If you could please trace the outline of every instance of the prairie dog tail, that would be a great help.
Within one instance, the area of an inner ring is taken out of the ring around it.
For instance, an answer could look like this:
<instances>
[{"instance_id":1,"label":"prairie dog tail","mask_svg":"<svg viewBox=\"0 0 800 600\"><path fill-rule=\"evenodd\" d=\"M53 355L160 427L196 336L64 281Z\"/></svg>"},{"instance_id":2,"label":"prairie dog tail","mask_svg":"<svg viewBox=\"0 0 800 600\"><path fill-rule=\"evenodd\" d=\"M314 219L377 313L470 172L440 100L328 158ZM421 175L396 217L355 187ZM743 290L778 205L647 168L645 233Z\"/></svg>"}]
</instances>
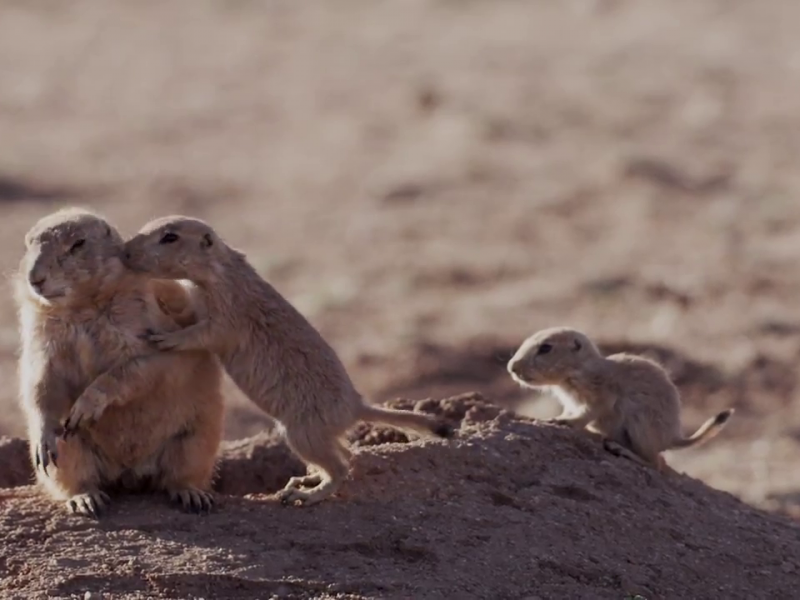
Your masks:
<instances>
[{"instance_id":1,"label":"prairie dog tail","mask_svg":"<svg viewBox=\"0 0 800 600\"><path fill-rule=\"evenodd\" d=\"M671 449L678 449L685 448L697 445L709 440L718 434L723 428L734 412L734 408L730 408L721 412L710 418L699 427L695 433L688 437L679 439L672 444Z\"/></svg>"},{"instance_id":2,"label":"prairie dog tail","mask_svg":"<svg viewBox=\"0 0 800 600\"><path fill-rule=\"evenodd\" d=\"M451 438L453 432L450 426L433 416L414 412L377 407L363 403L359 410L357 417L361 421L381 423L402 429L409 429L422 434L432 434L441 438Z\"/></svg>"}]
</instances>

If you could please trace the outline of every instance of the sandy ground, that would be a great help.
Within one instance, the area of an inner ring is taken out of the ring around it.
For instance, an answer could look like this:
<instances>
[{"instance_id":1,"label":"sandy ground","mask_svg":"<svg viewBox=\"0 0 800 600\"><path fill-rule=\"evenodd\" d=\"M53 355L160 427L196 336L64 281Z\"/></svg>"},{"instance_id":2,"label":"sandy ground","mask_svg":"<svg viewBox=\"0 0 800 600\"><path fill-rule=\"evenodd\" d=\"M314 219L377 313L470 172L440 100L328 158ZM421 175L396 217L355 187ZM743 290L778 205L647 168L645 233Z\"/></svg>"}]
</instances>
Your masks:
<instances>
[{"instance_id":1,"label":"sandy ground","mask_svg":"<svg viewBox=\"0 0 800 600\"><path fill-rule=\"evenodd\" d=\"M27 488L2 493L4 589L66 597L86 589L139 597L325 597L440 597L447 590L478 598L497 585L497 597L622 597L637 590L649 598L759 597L800 575L781 561L798 535L789 522L756 510L800 515L800 410L796 366L800 351L800 199L800 41L796 34L800 5L790 0L678 2L608 0L551 2L425 0L318 3L223 1L23 3L0 2L0 268L10 275L21 257L23 233L37 218L63 205L80 204L99 209L129 235L150 218L177 211L207 218L316 324L341 354L359 388L376 400L439 398L473 390L526 416L550 416L555 401L524 394L507 379L503 363L526 335L541 327L565 323L583 329L610 351L629 348L663 359L683 391L687 430L727 405L738 409L727 430L706 447L670 454L669 463L716 490L733 493L754 509L691 481L668 484L589 452L571 460L569 448L582 442L520 420L482 426L451 445L380 446L358 454L364 465L396 460L396 477L409 478L410 491L368 471L328 506L294 513L263 500L231 496L219 513L199 522L146 500L125 502L103 525L70 522ZM18 339L10 295L0 316L0 435L24 435L14 384ZM565 500L543 483L502 490L526 508L499 506L480 490L543 468L596 500ZM233 444L268 427L268 420L230 388L226 437ZM277 488L288 471L250 469L253 457L223 463L253 493ZM620 534L656 522L658 533L640 537ZM328 526L321 549L313 545L315 532ZM268 443L260 438L239 444L252 450ZM606 476L621 483L613 493L603 487Z\"/></svg>"},{"instance_id":2,"label":"sandy ground","mask_svg":"<svg viewBox=\"0 0 800 600\"><path fill-rule=\"evenodd\" d=\"M159 498L122 498L99 523L88 523L54 510L30 487L17 488L0 502L0 526L5 542L0 562L7 572L0 589L9 598L99 596L114 598L381 598L392 599L579 598L587 600L633 598L758 598L793 597L800 574L800 527L784 517L764 513L685 475L661 476L621 458L610 457L597 441L560 428L512 418L473 395L418 406L450 417L461 426L455 441L369 444L372 432L356 437L357 447L353 482L334 500L308 509L283 506L265 492L275 491L296 466L281 447L262 437L232 444L224 451L218 489L226 495L220 507L209 516L182 515ZM269 476L254 487L247 471Z\"/></svg>"}]
</instances>

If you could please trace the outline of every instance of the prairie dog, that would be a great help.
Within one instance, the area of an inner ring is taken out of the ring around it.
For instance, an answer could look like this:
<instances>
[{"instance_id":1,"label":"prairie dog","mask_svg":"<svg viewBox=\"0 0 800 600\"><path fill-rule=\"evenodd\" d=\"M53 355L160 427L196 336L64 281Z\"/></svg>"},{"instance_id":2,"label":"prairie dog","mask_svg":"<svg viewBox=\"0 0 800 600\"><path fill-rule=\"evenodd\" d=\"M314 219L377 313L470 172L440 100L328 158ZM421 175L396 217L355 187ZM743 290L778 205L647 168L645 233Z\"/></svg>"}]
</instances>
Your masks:
<instances>
[{"instance_id":1,"label":"prairie dog","mask_svg":"<svg viewBox=\"0 0 800 600\"><path fill-rule=\"evenodd\" d=\"M209 315L196 324L179 331L154 331L150 338L160 351L205 348L216 352L231 378L254 403L283 426L287 443L308 466L307 476L292 478L278 495L282 502L312 505L336 492L349 474L350 452L341 438L359 420L383 423L445 438L451 435L449 427L434 417L417 413L381 408L368 405L358 393L334 350L300 313L254 270L242 253L230 247L203 221L186 217L173 216L154 220L125 244L125 261L129 268L157 277L192 280L202 291Z\"/></svg>"},{"instance_id":2,"label":"prairie dog","mask_svg":"<svg viewBox=\"0 0 800 600\"><path fill-rule=\"evenodd\" d=\"M198 321L188 289L176 281L151 279L125 269L121 259L123 241L118 232L98 215L73 207L42 218L25 236L26 251L14 282L22 345L19 363L20 400L27 422L31 456L39 483L53 498L65 500L70 511L95 516L108 506L108 487L162 489L186 508L200 510L209 508L213 499L209 491L222 430L223 402L221 391L222 370L213 354L201 351L155 355L141 334L152 326L171 331ZM75 435L58 440L57 431L64 418L81 424ZM102 416L95 411L99 400L107 406ZM83 393L90 384L94 394Z\"/></svg>"},{"instance_id":3,"label":"prairie dog","mask_svg":"<svg viewBox=\"0 0 800 600\"><path fill-rule=\"evenodd\" d=\"M589 338L579 331L563 327L543 329L526 339L508 363L507 368L513 379L527 388L551 387L562 405L563 413L552 421L578 429L586 428L603 436L605 446L609 451L663 471L668 468L661 454L664 450L685 448L705 442L719 433L734 412L732 407L707 420L692 436L684 437L681 430L680 414L681 406L679 391L661 365L644 357L623 353L603 357Z\"/></svg>"}]
</instances>

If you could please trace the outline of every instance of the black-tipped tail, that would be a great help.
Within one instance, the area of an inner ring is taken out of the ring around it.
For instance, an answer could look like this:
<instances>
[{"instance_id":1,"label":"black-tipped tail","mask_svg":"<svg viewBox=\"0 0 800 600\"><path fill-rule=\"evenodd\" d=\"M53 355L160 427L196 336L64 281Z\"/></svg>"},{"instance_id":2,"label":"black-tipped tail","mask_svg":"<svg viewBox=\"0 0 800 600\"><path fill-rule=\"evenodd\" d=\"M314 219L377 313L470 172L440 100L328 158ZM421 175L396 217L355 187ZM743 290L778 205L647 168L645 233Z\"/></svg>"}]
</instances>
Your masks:
<instances>
[{"instance_id":1,"label":"black-tipped tail","mask_svg":"<svg viewBox=\"0 0 800 600\"><path fill-rule=\"evenodd\" d=\"M732 407L719 413L702 424L694 434L689 437L677 440L671 447L673 449L685 448L698 445L707 441L716 436L723 428L735 411Z\"/></svg>"},{"instance_id":2,"label":"black-tipped tail","mask_svg":"<svg viewBox=\"0 0 800 600\"><path fill-rule=\"evenodd\" d=\"M725 410L716 415L714 419L714 426L720 426L726 424L735 411L735 409L731 408L726 410Z\"/></svg>"}]
</instances>

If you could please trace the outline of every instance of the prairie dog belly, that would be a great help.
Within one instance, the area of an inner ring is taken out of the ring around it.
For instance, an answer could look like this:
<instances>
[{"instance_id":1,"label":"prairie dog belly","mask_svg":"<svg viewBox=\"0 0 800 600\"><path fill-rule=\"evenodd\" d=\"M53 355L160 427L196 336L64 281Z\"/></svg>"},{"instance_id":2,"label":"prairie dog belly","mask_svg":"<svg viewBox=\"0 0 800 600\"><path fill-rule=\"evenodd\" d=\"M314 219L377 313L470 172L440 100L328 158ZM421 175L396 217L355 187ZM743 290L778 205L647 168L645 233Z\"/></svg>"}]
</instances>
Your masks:
<instances>
[{"instance_id":1,"label":"prairie dog belly","mask_svg":"<svg viewBox=\"0 0 800 600\"><path fill-rule=\"evenodd\" d=\"M213 387L218 376L214 368L209 368L210 356L197 353L177 353L157 358L165 361L164 371L154 379L148 393L129 398L124 405L113 405L107 408L99 420L87 429L92 441L100 448L109 460L127 468L133 468L150 459L157 457L167 442L176 437L193 433L195 422L204 410L212 408L203 406L202 399L197 397L198 385Z\"/></svg>"}]
</instances>

